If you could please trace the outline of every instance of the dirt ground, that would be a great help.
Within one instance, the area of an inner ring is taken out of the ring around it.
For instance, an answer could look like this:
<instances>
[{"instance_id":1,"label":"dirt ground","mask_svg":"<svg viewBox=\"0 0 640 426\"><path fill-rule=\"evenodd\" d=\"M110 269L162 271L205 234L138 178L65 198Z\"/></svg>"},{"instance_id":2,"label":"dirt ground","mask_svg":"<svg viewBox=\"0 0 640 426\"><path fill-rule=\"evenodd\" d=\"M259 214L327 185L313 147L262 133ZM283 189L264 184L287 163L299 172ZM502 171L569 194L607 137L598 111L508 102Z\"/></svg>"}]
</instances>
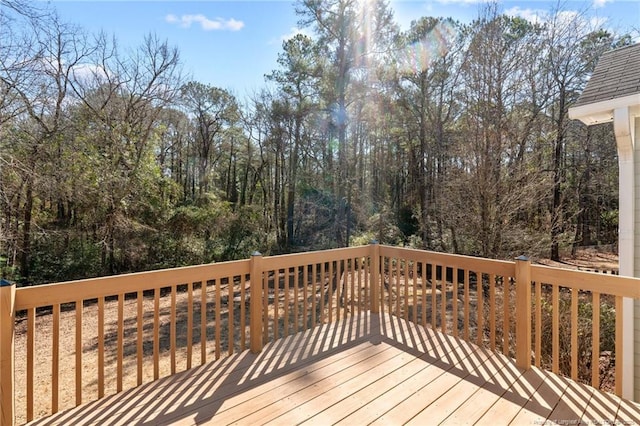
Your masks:
<instances>
[{"instance_id":1,"label":"dirt ground","mask_svg":"<svg viewBox=\"0 0 640 426\"><path fill-rule=\"evenodd\" d=\"M612 273L618 274L619 266L618 254L607 250L599 250L595 248L578 250L574 256L569 255L562 258L560 262L552 261L548 259L540 259L537 263L549 266L572 269Z\"/></svg>"}]
</instances>

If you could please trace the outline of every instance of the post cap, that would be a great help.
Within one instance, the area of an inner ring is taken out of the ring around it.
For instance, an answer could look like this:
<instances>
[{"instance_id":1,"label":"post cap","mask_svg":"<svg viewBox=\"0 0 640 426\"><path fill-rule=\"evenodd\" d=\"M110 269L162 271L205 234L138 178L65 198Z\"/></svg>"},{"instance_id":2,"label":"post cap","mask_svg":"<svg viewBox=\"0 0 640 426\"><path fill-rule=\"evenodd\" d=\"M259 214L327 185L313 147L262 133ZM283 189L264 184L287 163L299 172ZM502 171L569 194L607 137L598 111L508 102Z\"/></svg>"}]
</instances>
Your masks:
<instances>
[{"instance_id":1,"label":"post cap","mask_svg":"<svg viewBox=\"0 0 640 426\"><path fill-rule=\"evenodd\" d=\"M251 256L262 256L262 254L258 251L254 251Z\"/></svg>"},{"instance_id":2,"label":"post cap","mask_svg":"<svg viewBox=\"0 0 640 426\"><path fill-rule=\"evenodd\" d=\"M520 256L516 258L516 260L521 261L527 261L530 259L524 255L520 255Z\"/></svg>"},{"instance_id":3,"label":"post cap","mask_svg":"<svg viewBox=\"0 0 640 426\"><path fill-rule=\"evenodd\" d=\"M378 244L378 241L376 239L372 239L370 242L370 244Z\"/></svg>"},{"instance_id":4,"label":"post cap","mask_svg":"<svg viewBox=\"0 0 640 426\"><path fill-rule=\"evenodd\" d=\"M15 283L4 279L0 279L0 287L11 286L15 284Z\"/></svg>"}]
</instances>

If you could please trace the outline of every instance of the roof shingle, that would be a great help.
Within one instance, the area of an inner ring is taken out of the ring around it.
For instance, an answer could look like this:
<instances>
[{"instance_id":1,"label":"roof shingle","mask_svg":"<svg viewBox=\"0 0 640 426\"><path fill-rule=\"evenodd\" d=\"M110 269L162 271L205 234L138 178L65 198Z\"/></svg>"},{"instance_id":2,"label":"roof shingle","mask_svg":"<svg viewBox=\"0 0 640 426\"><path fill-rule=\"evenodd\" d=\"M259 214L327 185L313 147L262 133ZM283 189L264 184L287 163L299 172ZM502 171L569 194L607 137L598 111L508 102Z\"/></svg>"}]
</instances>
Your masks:
<instances>
[{"instance_id":1,"label":"roof shingle","mask_svg":"<svg viewBox=\"0 0 640 426\"><path fill-rule=\"evenodd\" d=\"M580 106L632 95L640 92L640 43L627 46L604 53L599 60L594 71L583 92L573 107Z\"/></svg>"}]
</instances>

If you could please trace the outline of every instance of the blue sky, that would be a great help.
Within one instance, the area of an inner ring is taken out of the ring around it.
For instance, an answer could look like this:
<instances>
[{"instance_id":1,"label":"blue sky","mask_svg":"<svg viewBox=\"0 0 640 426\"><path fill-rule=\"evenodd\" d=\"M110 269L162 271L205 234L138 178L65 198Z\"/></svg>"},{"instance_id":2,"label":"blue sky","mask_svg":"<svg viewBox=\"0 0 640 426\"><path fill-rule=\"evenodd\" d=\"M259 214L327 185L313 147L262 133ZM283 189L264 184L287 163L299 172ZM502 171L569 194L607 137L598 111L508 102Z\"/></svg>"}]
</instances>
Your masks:
<instances>
[{"instance_id":1,"label":"blue sky","mask_svg":"<svg viewBox=\"0 0 640 426\"><path fill-rule=\"evenodd\" d=\"M292 0L166 1L155 0L135 1L55 0L50 3L56 8L62 19L79 25L91 32L103 31L115 35L122 47L136 46L143 41L145 34L154 33L179 48L184 68L195 80L230 90L239 97L250 94L264 85L263 75L277 67L276 61L283 40L300 31ZM572 0L561 3L564 11L587 11L588 16L614 31L638 29L640 25L640 0ZM391 0L397 22L407 29L411 20L423 16L436 16L451 17L467 23L477 16L480 0ZM557 2L508 0L502 3L503 11L527 17L550 10Z\"/></svg>"}]
</instances>

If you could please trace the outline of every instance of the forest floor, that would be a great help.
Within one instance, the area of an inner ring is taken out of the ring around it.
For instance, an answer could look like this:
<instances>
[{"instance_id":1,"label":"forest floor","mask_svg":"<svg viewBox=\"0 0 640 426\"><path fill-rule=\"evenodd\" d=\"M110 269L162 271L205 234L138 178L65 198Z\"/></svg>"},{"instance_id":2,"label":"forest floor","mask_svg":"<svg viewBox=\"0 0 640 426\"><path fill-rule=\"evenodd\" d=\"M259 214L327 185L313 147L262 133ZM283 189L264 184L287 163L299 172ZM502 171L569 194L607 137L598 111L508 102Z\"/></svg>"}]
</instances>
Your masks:
<instances>
[{"instance_id":1,"label":"forest floor","mask_svg":"<svg viewBox=\"0 0 640 426\"><path fill-rule=\"evenodd\" d=\"M36 317L34 380L34 419L51 414L52 400L51 378L52 374L52 358L53 320L50 312L39 312ZM60 316L59 355L59 409L63 410L75 406L76 377L74 372L76 359L75 346L75 313L73 309L67 310L63 309ZM98 390L97 375L98 366L97 345L98 314L96 306L85 304L82 317L83 341L82 366L83 402L96 399ZM136 333L137 303L134 299L124 301L124 378L123 389L136 387ZM576 255L564 258L559 263L541 259L535 263L566 268L596 271L618 271L618 255L589 249L579 251ZM20 318L16 327L16 412L18 425L26 422L26 368L27 324L26 318ZM108 347L114 348L117 335L117 300L107 300L104 313L105 337L105 395L115 393L117 354ZM159 376L169 375L171 370L170 345L170 297L161 297ZM153 346L152 342L154 298L145 297L143 302L144 322L144 354L143 383L153 381ZM176 371L186 370L187 365L186 330L187 326L186 315L178 314L177 335ZM200 309L194 305L193 332L193 366L200 364L200 336L199 323ZM214 331L207 330L207 360L215 359ZM188 296L185 291L176 293L176 305L180 313L186 311ZM233 317L239 322L240 307L235 304ZM199 289L195 289L193 296L197 302L200 298ZM222 341L228 341L228 334L223 327ZM238 334L240 327L237 323L234 334ZM207 311L213 309L208 302ZM601 359L601 364L611 361Z\"/></svg>"},{"instance_id":2,"label":"forest floor","mask_svg":"<svg viewBox=\"0 0 640 426\"><path fill-rule=\"evenodd\" d=\"M618 254L607 250L602 250L595 248L584 249L578 250L575 255L569 255L562 257L560 262L552 261L549 259L541 259L535 262L543 265L564 268L590 271L611 273L612 270L617 274L619 267L619 263Z\"/></svg>"}]
</instances>

